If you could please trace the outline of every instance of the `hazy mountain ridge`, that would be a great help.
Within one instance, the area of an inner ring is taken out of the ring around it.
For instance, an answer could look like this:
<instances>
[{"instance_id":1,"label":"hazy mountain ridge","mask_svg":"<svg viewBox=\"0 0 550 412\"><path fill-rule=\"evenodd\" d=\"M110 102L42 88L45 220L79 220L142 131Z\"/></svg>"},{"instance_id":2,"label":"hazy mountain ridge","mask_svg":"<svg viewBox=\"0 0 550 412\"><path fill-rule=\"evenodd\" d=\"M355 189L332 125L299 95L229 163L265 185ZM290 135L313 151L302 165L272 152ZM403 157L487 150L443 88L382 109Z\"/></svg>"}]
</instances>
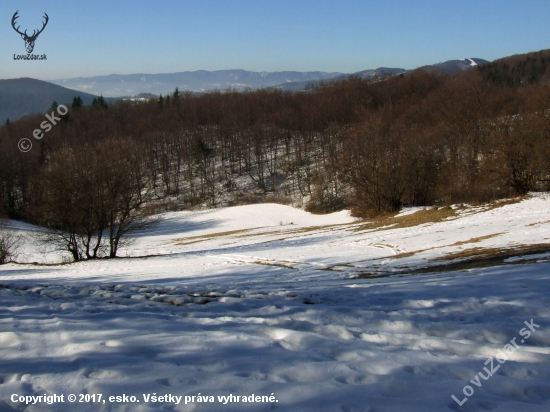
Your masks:
<instances>
[{"instance_id":1,"label":"hazy mountain ridge","mask_svg":"<svg viewBox=\"0 0 550 412\"><path fill-rule=\"evenodd\" d=\"M382 67L375 69L370 69L358 72L351 74L343 74L329 80L339 81L340 80L344 80L352 76L357 76L363 79L371 78L392 74L397 74L406 72L406 70L401 68L390 68ZM296 91L305 90L309 85L316 84L323 82L324 80L320 79L315 81L293 82L289 83L284 83L273 86L284 91Z\"/></svg>"},{"instance_id":2,"label":"hazy mountain ridge","mask_svg":"<svg viewBox=\"0 0 550 412\"><path fill-rule=\"evenodd\" d=\"M177 86L182 91L200 92L217 89L221 90L230 88L238 90L253 89L273 86L281 83L302 82L321 80L331 80L343 74L338 72L330 73L317 71L309 72L284 71L280 72L255 72L238 69L232 70L205 71L207 70L179 72L180 73L112 75L55 80L52 83L65 87L111 97L144 93L163 94L172 93Z\"/></svg>"},{"instance_id":3,"label":"hazy mountain ridge","mask_svg":"<svg viewBox=\"0 0 550 412\"><path fill-rule=\"evenodd\" d=\"M23 116L46 112L54 100L60 104L69 104L76 95L80 96L86 105L90 104L96 96L59 86L48 82L30 78L22 78L18 79L0 80L0 122L3 123L9 118L11 122Z\"/></svg>"},{"instance_id":4,"label":"hazy mountain ridge","mask_svg":"<svg viewBox=\"0 0 550 412\"><path fill-rule=\"evenodd\" d=\"M467 58L463 59L451 60L436 64L423 66L419 68L428 71L433 71L438 70L448 74L454 74L488 62L487 60L476 58ZM345 74L338 76L330 80L343 80L348 78L351 76L357 76L363 79L370 79L376 77L381 77L387 75L393 75L411 72L415 70L408 70L401 68L393 68L381 67L379 68L360 71L352 74ZM305 90L309 85L322 82L324 80L317 80L315 81L297 82L275 85L275 87L285 91L294 91Z\"/></svg>"},{"instance_id":5,"label":"hazy mountain ridge","mask_svg":"<svg viewBox=\"0 0 550 412\"><path fill-rule=\"evenodd\" d=\"M241 91L248 88L252 89L274 87L290 91L304 90L311 83L334 80L341 80L353 75L363 78L403 73L411 71L401 68L393 68L381 67L376 69L365 70L353 73L327 72L316 71L308 72L287 71L275 72L256 72L239 69L210 71L202 70L173 73L145 74L141 73L124 75L115 74L103 76L87 77L53 80L52 83L71 89L108 97L131 96L141 93L164 94L172 93L177 86L182 91L201 92L215 90L235 89ZM478 64L483 64L488 62L482 59L472 58L473 59L452 60L432 65L422 66L426 70L441 70L446 73L457 73Z\"/></svg>"}]
</instances>

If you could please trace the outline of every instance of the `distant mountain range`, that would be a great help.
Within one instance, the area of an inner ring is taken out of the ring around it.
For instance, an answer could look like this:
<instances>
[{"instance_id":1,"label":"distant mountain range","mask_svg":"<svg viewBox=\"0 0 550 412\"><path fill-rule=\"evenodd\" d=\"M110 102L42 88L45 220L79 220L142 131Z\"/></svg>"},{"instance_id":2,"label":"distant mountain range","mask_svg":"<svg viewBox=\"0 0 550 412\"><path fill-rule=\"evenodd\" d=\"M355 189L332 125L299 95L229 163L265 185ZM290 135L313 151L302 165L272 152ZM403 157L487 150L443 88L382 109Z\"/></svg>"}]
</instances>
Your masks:
<instances>
[{"instance_id":1,"label":"distant mountain range","mask_svg":"<svg viewBox=\"0 0 550 412\"><path fill-rule=\"evenodd\" d=\"M342 74L331 79L336 81L341 80L348 78L352 75L357 76L364 79L368 79L373 78L377 76L381 76L397 74L403 73L407 71L407 70L399 68L385 68L380 68L358 72L351 74ZM313 83L319 83L325 81L325 79L319 79L314 81L296 82L292 82L284 83L273 86L273 87L278 88L285 91L297 91L304 90Z\"/></svg>"},{"instance_id":2,"label":"distant mountain range","mask_svg":"<svg viewBox=\"0 0 550 412\"><path fill-rule=\"evenodd\" d=\"M70 103L75 96L79 95L86 104L91 104L94 97L101 95L108 97L132 96L155 97L160 94L172 93L177 86L180 91L202 92L217 89L222 90L230 88L238 90L265 88L277 88L287 91L297 91L306 89L309 84L326 81L347 79L350 74L319 72L255 72L240 70L200 71L165 74L139 74L84 77L47 82L28 78L0 80L0 125L8 118L13 121L25 115L45 112L54 100L60 104ZM455 73L488 62L482 59L470 58L459 60L453 60L421 67L425 70L440 70L446 73ZM382 68L360 71L351 75L367 78L409 72L401 68Z\"/></svg>"},{"instance_id":3,"label":"distant mountain range","mask_svg":"<svg viewBox=\"0 0 550 412\"><path fill-rule=\"evenodd\" d=\"M75 96L80 96L86 105L90 104L96 96L66 88L47 82L30 78L19 78L21 79L0 80L0 125L4 123L8 118L12 121L26 115L46 112L54 100L59 104L70 104Z\"/></svg>"},{"instance_id":4,"label":"distant mountain range","mask_svg":"<svg viewBox=\"0 0 550 412\"><path fill-rule=\"evenodd\" d=\"M223 90L230 88L241 91L247 88L254 89L268 87L283 83L315 81L320 80L329 80L342 75L342 73L308 72L296 72L292 71L276 72L254 72L242 70L228 70L210 71L200 70L166 74L143 74L113 75L55 80L51 82L64 87L108 97L131 96L141 93L166 94L173 92L176 87L181 91L201 92L218 89Z\"/></svg>"},{"instance_id":5,"label":"distant mountain range","mask_svg":"<svg viewBox=\"0 0 550 412\"><path fill-rule=\"evenodd\" d=\"M233 89L239 90L275 87L285 90L303 90L312 82L344 79L351 74L332 72L297 72L293 71L273 72L254 72L242 70L230 70L208 71L200 70L166 74L145 74L113 75L55 80L51 82L67 88L108 97L133 96L139 93L151 93L156 95L172 93L177 86L182 91L201 92L218 89L218 90ZM433 65L423 66L424 70L440 70L446 73L454 73L462 71L474 65L486 63L483 59L472 58L472 59L453 60ZM372 70L365 70L352 74L365 78L370 78L387 74L395 74L408 72L401 68L379 68Z\"/></svg>"},{"instance_id":6,"label":"distant mountain range","mask_svg":"<svg viewBox=\"0 0 550 412\"><path fill-rule=\"evenodd\" d=\"M452 60L431 65L422 66L420 69L431 71L439 70L447 74L451 74L460 72L466 70L475 66L485 64L489 61L477 58L468 58L466 59ZM414 71L400 68L392 68L382 67L377 69L365 70L351 74L342 74L330 80L342 80L347 78L352 75L357 76L363 79L370 79L376 77L381 77L387 75L393 75ZM319 79L315 81L293 82L280 84L273 86L285 91L298 91L303 90L313 83L318 83L323 81L325 79Z\"/></svg>"}]
</instances>

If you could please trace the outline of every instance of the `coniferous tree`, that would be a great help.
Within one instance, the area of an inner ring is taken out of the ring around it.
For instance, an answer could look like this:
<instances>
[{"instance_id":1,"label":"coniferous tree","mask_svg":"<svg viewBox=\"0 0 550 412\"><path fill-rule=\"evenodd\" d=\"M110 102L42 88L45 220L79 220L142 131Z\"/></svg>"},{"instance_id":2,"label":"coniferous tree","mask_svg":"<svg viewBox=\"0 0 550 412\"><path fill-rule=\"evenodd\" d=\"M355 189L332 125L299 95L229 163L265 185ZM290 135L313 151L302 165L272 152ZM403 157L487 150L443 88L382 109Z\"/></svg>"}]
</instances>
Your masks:
<instances>
[{"instance_id":1,"label":"coniferous tree","mask_svg":"<svg viewBox=\"0 0 550 412\"><path fill-rule=\"evenodd\" d=\"M99 107L104 109L108 109L108 106L102 95L100 97L96 98L93 99L92 103L92 107Z\"/></svg>"},{"instance_id":2,"label":"coniferous tree","mask_svg":"<svg viewBox=\"0 0 550 412\"><path fill-rule=\"evenodd\" d=\"M79 96L73 98L73 100L71 106L74 109L79 108L83 106L83 101L81 97Z\"/></svg>"}]
</instances>

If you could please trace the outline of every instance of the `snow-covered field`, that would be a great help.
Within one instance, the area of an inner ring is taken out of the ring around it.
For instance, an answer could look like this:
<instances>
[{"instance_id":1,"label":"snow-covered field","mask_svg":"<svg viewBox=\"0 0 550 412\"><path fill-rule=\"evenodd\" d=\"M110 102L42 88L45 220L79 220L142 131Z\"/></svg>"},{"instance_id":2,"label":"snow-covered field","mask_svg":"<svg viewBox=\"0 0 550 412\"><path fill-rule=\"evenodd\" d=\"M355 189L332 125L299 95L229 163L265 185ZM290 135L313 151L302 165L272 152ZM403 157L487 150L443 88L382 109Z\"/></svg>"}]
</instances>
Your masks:
<instances>
[{"instance_id":1,"label":"snow-covered field","mask_svg":"<svg viewBox=\"0 0 550 412\"><path fill-rule=\"evenodd\" d=\"M62 260L28 241L19 260L26 263L0 266L0 411L341 411L345 412L442 411L550 411L550 195L540 193L520 202L436 210L409 209L396 216L367 223L350 217L348 211L322 216L280 205L265 204L196 212L165 213L161 222L140 236L124 258L63 265L35 265ZM64 403L25 405L24 396L63 395ZM463 259L478 259L450 270L441 266ZM30 234L35 228L19 223L17 228ZM153 396L174 395L155 403ZM68 401L69 393L77 396L76 404Z\"/></svg>"}]
</instances>

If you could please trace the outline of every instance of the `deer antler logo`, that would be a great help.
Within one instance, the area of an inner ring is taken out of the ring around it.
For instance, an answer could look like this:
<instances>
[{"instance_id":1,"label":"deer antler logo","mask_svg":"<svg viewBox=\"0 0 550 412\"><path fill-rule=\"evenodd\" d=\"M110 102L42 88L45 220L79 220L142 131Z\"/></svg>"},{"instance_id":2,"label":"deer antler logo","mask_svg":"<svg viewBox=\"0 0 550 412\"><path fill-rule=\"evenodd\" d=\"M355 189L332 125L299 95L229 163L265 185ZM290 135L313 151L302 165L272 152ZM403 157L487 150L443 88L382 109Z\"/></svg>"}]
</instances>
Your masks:
<instances>
[{"instance_id":1,"label":"deer antler logo","mask_svg":"<svg viewBox=\"0 0 550 412\"><path fill-rule=\"evenodd\" d=\"M18 11L12 16L12 26L17 33L19 33L25 42L25 46L28 53L32 53L34 48L35 42L40 33L44 30L49 20L49 18L47 14L44 15L45 21L43 22L43 26L39 31L34 30L32 35L30 36L27 35L27 30L24 32L19 31L19 26L15 26L18 15Z\"/></svg>"}]
</instances>

